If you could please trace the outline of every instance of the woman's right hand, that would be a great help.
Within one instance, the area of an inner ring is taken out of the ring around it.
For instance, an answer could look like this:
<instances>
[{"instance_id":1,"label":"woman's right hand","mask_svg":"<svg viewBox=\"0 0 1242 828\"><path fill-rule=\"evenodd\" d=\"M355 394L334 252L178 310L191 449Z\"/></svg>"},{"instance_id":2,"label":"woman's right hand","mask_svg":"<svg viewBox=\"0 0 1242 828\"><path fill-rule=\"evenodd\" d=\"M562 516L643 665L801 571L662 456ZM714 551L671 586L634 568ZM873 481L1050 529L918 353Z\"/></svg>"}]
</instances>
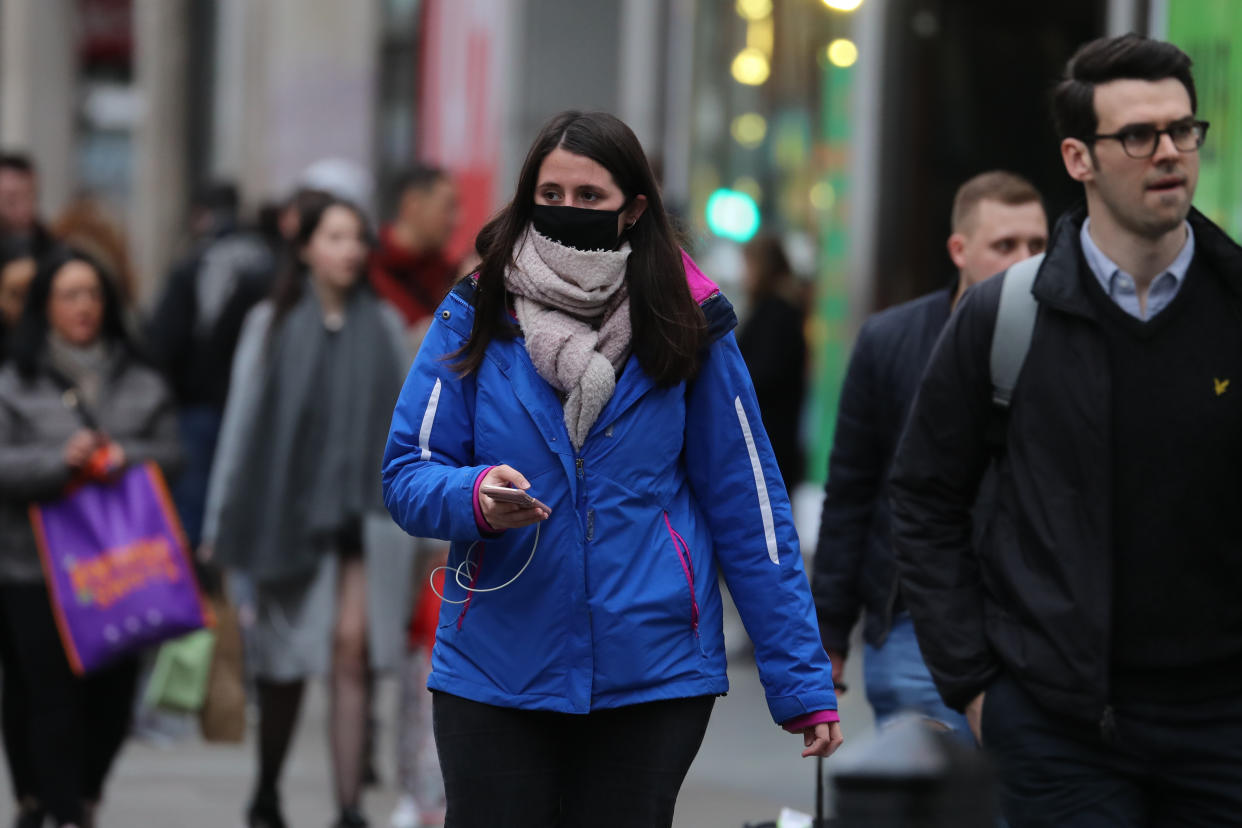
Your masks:
<instances>
[{"instance_id":1,"label":"woman's right hand","mask_svg":"<svg viewBox=\"0 0 1242 828\"><path fill-rule=\"evenodd\" d=\"M99 437L94 431L87 429L81 429L70 437L63 448L63 457L66 464L71 470L77 470L83 467L99 444Z\"/></svg>"},{"instance_id":2,"label":"woman's right hand","mask_svg":"<svg viewBox=\"0 0 1242 828\"><path fill-rule=\"evenodd\" d=\"M497 531L524 527L543 521L549 517L547 510L538 507L530 508L498 501L479 491L478 496L480 509L486 522ZM507 465L499 465L490 469L480 482L480 486L512 486L522 490L530 489L530 483L518 471Z\"/></svg>"}]
</instances>

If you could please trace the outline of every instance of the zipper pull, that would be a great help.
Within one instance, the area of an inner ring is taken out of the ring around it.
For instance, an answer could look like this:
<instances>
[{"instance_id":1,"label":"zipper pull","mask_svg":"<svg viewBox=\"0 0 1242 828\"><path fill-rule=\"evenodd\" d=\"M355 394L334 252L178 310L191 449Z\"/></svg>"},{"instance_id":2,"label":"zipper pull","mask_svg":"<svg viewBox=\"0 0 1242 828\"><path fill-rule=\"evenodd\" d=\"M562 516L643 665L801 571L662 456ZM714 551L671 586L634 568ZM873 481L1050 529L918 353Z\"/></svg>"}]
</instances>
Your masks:
<instances>
[{"instance_id":1,"label":"zipper pull","mask_svg":"<svg viewBox=\"0 0 1242 828\"><path fill-rule=\"evenodd\" d=\"M1100 730L1103 740L1107 743L1111 744L1115 743L1117 731L1114 709L1110 705L1106 705L1103 711L1100 722Z\"/></svg>"},{"instance_id":2,"label":"zipper pull","mask_svg":"<svg viewBox=\"0 0 1242 828\"><path fill-rule=\"evenodd\" d=\"M584 477L584 460L581 458L576 458L576 473L578 478L581 479Z\"/></svg>"}]
</instances>

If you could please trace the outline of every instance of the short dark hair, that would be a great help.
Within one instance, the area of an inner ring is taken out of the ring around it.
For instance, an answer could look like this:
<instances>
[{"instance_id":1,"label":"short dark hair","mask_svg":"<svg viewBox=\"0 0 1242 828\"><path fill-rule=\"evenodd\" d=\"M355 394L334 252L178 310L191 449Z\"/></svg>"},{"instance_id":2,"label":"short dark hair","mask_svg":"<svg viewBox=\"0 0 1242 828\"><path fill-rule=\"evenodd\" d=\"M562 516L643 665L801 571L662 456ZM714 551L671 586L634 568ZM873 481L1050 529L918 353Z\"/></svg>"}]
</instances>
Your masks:
<instances>
[{"instance_id":1,"label":"short dark hair","mask_svg":"<svg viewBox=\"0 0 1242 828\"><path fill-rule=\"evenodd\" d=\"M756 276L752 298L764 297L774 292L782 282L792 276L792 269L781 241L777 236L769 234L760 234L751 239L742 249L744 257Z\"/></svg>"},{"instance_id":2,"label":"short dark hair","mask_svg":"<svg viewBox=\"0 0 1242 828\"><path fill-rule=\"evenodd\" d=\"M197 191L192 198L192 205L197 208L215 212L236 213L240 208L241 200L238 188L235 183L227 181L214 181L207 184Z\"/></svg>"},{"instance_id":3,"label":"short dark hair","mask_svg":"<svg viewBox=\"0 0 1242 828\"><path fill-rule=\"evenodd\" d=\"M25 259L37 259L37 253L33 241L27 237L11 236L0 239L0 271L13 262Z\"/></svg>"},{"instance_id":4,"label":"short dark hair","mask_svg":"<svg viewBox=\"0 0 1242 828\"><path fill-rule=\"evenodd\" d=\"M1096 85L1123 79L1154 81L1174 78L1181 82L1189 94L1192 113L1197 110L1197 98L1191 69L1192 59L1174 44L1134 34L1096 39L1082 46L1067 62L1063 78L1053 92L1052 106L1055 125L1059 138L1089 139L1098 130L1098 119L1094 104L1094 92Z\"/></svg>"},{"instance_id":5,"label":"short dark hair","mask_svg":"<svg viewBox=\"0 0 1242 828\"><path fill-rule=\"evenodd\" d=\"M546 157L557 148L591 159L609 172L629 205L638 194L646 197L647 208L624 236L631 246L625 278L629 293L633 352L644 370L660 385L669 386L693 377L698 368L701 346L706 343L706 319L689 290L679 244L664 207L661 194L639 140L627 125L609 113L565 111L548 120L534 141L519 173L516 191L511 201L482 228L475 240L481 258L473 328L467 343L454 355L454 369L466 375L481 366L487 346L493 338L512 338L515 334L506 316L505 270L513 264L514 248L525 236L533 214L538 175Z\"/></svg>"},{"instance_id":6,"label":"short dark hair","mask_svg":"<svg viewBox=\"0 0 1242 828\"><path fill-rule=\"evenodd\" d=\"M0 170L9 170L29 175L34 175L37 170L33 161L28 155L18 152L0 152Z\"/></svg>"},{"instance_id":7,"label":"short dark hair","mask_svg":"<svg viewBox=\"0 0 1242 828\"><path fill-rule=\"evenodd\" d=\"M1042 204L1041 195L1031 182L1019 175L1008 171L995 170L979 174L969 179L958 188L953 203L951 218L951 231L955 233L964 232L964 228L970 221L979 203L985 200L994 200L1006 205L1015 206L1035 202Z\"/></svg>"},{"instance_id":8,"label":"short dark hair","mask_svg":"<svg viewBox=\"0 0 1242 828\"><path fill-rule=\"evenodd\" d=\"M431 189L442 180L449 178L449 174L446 169L436 166L419 164L401 171L394 177L391 191L398 199L410 190L425 192Z\"/></svg>"}]
</instances>

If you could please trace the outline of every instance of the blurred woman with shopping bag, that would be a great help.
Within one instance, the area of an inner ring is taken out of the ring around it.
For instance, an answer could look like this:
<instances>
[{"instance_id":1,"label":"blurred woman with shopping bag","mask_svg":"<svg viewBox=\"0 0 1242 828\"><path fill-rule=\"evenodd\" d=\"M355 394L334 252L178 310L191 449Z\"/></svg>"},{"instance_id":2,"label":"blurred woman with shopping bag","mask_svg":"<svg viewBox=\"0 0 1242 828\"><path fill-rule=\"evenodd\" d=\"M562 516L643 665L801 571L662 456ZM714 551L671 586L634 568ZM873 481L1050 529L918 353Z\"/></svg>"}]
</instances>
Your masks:
<instances>
[{"instance_id":1,"label":"blurred woman with shopping bag","mask_svg":"<svg viewBox=\"0 0 1242 828\"><path fill-rule=\"evenodd\" d=\"M284 828L277 786L308 678L330 672L331 746L340 827L366 826L360 807L372 671L395 668L401 657L401 619L408 619L413 545L388 516L383 505L378 472L392 410L410 360L400 317L366 286L367 226L362 212L349 202L331 196L303 210L292 267L278 278L273 297L252 310L243 327L209 489L203 536L212 561L245 578L255 589L254 623L247 631L254 649L260 718L258 782L246 816L251 828Z\"/></svg>"},{"instance_id":2,"label":"blurred woman with shopping bag","mask_svg":"<svg viewBox=\"0 0 1242 828\"><path fill-rule=\"evenodd\" d=\"M17 678L26 688L29 706L28 745L41 804L60 826L92 826L105 779L128 730L138 667L132 653L122 654L85 675L63 635L63 609L54 605L39 554L31 507L58 501L70 486L89 480L110 479L149 462L168 472L180 463L180 451L171 395L163 381L141 358L122 321L122 308L113 283L90 258L72 251L58 251L43 261L30 287L26 306L12 342L11 360L0 372L0 609ZM133 620L138 625L161 620L151 617Z\"/></svg>"}]
</instances>

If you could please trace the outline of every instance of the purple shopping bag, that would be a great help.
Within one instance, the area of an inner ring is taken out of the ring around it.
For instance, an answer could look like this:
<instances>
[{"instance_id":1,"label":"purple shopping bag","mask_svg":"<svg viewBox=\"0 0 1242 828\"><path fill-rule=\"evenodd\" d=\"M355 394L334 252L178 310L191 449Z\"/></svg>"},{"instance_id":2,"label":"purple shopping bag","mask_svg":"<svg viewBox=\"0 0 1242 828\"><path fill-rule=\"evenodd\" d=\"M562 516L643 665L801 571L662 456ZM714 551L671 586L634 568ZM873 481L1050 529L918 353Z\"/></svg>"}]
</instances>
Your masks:
<instances>
[{"instance_id":1,"label":"purple shopping bag","mask_svg":"<svg viewBox=\"0 0 1242 828\"><path fill-rule=\"evenodd\" d=\"M29 511L59 632L72 670L82 676L124 655L212 624L210 612L202 597L188 556L187 543L160 470L152 463L129 467L114 481L85 483L56 501L31 505Z\"/></svg>"}]
</instances>

